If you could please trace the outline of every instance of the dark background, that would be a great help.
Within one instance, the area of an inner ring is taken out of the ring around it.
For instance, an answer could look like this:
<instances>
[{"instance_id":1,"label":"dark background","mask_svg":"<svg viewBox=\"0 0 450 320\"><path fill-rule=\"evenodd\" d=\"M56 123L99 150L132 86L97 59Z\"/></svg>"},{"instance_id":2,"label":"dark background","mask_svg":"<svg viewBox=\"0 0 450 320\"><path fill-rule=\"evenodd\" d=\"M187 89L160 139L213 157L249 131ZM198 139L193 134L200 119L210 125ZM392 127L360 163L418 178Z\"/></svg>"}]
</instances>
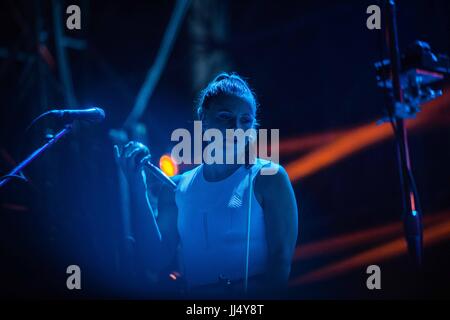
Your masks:
<instances>
[{"instance_id":1,"label":"dark background","mask_svg":"<svg viewBox=\"0 0 450 320\"><path fill-rule=\"evenodd\" d=\"M77 105L72 107L101 106L107 113L107 121L98 125L77 124L74 132L43 155L24 171L31 183L12 181L0 191L0 283L2 297L135 297L139 290L132 286L125 271L117 168L114 162L109 130L121 127L154 60L175 3L171 1L63 1L63 8L76 2L82 9L82 30L64 30L64 34L86 42L83 50L67 49ZM382 31L366 29L366 8L377 1L218 1L194 0L182 24L171 54L141 122L146 126L148 143L155 158L170 150L170 132L176 128L192 126L194 102L200 89L220 71L235 71L246 78L256 93L260 104L259 117L262 128L279 128L281 141L294 137L349 128L375 121L384 115L384 96L376 84L373 63L383 57ZM51 1L3 1L0 6L0 48L4 49L0 57L1 105L0 128L0 171L5 175L14 165L10 158L18 162L45 141L45 134L58 129L57 124L48 121L40 122L25 134L25 127L39 114L52 108L68 108L60 78L55 49ZM402 208L394 141L390 139L356 153L293 184L299 205L299 246L336 236L400 221ZM448 239L425 247L425 263L422 272L416 272L406 254L378 262L382 272L382 290L370 291L365 287L367 264L325 280L291 288L292 297L309 299L324 298L450 298L449 243ZM424 216L450 209L450 151L449 126L429 124L428 129L410 133L411 156ZM417 38L429 42L435 52L450 53L449 1L398 1L398 22L400 47L404 48ZM294 262L292 270L292 279L375 245L365 244L359 247ZM66 290L66 266L78 264L82 271L82 290L77 292ZM55 62L53 66L36 54L38 34ZM195 37L192 30L198 19L205 37ZM281 164L285 165L302 154L281 155ZM18 53L27 53L31 58L25 61L15 59ZM202 73L195 68L200 64L207 69ZM38 21L45 32L37 32Z\"/></svg>"}]
</instances>

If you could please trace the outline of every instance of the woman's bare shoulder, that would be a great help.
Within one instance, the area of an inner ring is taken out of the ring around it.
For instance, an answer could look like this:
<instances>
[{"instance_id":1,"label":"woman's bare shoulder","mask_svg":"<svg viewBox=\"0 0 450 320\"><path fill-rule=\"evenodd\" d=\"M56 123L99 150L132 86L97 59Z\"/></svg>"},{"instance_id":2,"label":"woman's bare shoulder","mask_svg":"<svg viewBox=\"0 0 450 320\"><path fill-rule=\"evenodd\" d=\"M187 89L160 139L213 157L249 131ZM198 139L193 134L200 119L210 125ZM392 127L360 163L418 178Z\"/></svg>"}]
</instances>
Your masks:
<instances>
[{"instance_id":1,"label":"woman's bare shoulder","mask_svg":"<svg viewBox=\"0 0 450 320\"><path fill-rule=\"evenodd\" d=\"M262 166L255 178L255 190L262 195L273 195L283 191L286 187L290 187L290 180L288 174L282 165L272 162L268 162Z\"/></svg>"}]
</instances>

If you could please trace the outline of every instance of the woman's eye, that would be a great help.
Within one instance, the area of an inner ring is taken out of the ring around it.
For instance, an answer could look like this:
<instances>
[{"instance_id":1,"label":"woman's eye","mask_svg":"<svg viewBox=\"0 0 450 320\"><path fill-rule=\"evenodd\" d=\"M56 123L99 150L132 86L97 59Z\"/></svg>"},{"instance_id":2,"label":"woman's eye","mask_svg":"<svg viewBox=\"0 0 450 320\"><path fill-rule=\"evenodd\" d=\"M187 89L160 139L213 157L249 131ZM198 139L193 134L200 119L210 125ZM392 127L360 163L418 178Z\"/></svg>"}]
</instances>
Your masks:
<instances>
[{"instance_id":1,"label":"woman's eye","mask_svg":"<svg viewBox=\"0 0 450 320\"><path fill-rule=\"evenodd\" d=\"M217 117L221 120L225 120L227 121L232 119L233 118L231 114L227 113L219 113Z\"/></svg>"},{"instance_id":2,"label":"woman's eye","mask_svg":"<svg viewBox=\"0 0 450 320\"><path fill-rule=\"evenodd\" d=\"M253 122L253 118L249 117L243 117L245 118L241 118L241 122L245 124L248 124Z\"/></svg>"}]
</instances>

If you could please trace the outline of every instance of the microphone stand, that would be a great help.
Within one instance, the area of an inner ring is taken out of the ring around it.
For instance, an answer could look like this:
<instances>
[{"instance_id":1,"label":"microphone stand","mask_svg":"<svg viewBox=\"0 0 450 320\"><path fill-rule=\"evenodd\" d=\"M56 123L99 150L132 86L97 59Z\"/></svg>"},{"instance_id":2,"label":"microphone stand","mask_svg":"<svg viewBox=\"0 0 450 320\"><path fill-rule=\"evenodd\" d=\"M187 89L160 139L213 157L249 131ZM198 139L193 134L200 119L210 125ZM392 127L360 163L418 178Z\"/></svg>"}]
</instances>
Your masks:
<instances>
[{"instance_id":1,"label":"microphone stand","mask_svg":"<svg viewBox=\"0 0 450 320\"><path fill-rule=\"evenodd\" d=\"M2 187L6 184L26 167L35 159L41 155L42 153L53 145L66 135L72 130L72 123L66 124L64 128L62 129L55 135L46 143L31 154L24 160L20 163L12 170L0 180L0 187Z\"/></svg>"},{"instance_id":2,"label":"microphone stand","mask_svg":"<svg viewBox=\"0 0 450 320\"><path fill-rule=\"evenodd\" d=\"M395 139L397 147L397 153L403 201L403 218L404 230L409 253L414 260L416 266L420 266L422 262L423 240L422 214L419 205L418 196L411 167L408 144L407 132L403 118L398 116L395 111L396 106L404 103L403 94L400 81L400 56L398 43L395 0L387 0L387 41L389 48L390 58L392 69L392 77L393 103L388 106L389 110L390 119L393 124Z\"/></svg>"}]
</instances>

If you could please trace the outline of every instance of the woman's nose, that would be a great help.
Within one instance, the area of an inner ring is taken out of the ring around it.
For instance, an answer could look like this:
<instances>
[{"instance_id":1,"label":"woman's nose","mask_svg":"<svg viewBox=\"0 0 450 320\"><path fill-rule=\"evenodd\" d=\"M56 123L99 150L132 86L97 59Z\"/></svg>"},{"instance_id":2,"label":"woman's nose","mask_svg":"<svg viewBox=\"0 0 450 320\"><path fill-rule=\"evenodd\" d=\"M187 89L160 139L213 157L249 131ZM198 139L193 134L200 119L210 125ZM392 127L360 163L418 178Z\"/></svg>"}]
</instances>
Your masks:
<instances>
[{"instance_id":1,"label":"woman's nose","mask_svg":"<svg viewBox=\"0 0 450 320\"><path fill-rule=\"evenodd\" d=\"M230 119L228 122L227 128L225 129L230 129L235 130L241 127L240 126L239 120L234 118L235 119Z\"/></svg>"},{"instance_id":2,"label":"woman's nose","mask_svg":"<svg viewBox=\"0 0 450 320\"><path fill-rule=\"evenodd\" d=\"M234 127L233 129L235 130L240 129L244 129L244 127L241 122L237 117L234 121Z\"/></svg>"}]
</instances>

